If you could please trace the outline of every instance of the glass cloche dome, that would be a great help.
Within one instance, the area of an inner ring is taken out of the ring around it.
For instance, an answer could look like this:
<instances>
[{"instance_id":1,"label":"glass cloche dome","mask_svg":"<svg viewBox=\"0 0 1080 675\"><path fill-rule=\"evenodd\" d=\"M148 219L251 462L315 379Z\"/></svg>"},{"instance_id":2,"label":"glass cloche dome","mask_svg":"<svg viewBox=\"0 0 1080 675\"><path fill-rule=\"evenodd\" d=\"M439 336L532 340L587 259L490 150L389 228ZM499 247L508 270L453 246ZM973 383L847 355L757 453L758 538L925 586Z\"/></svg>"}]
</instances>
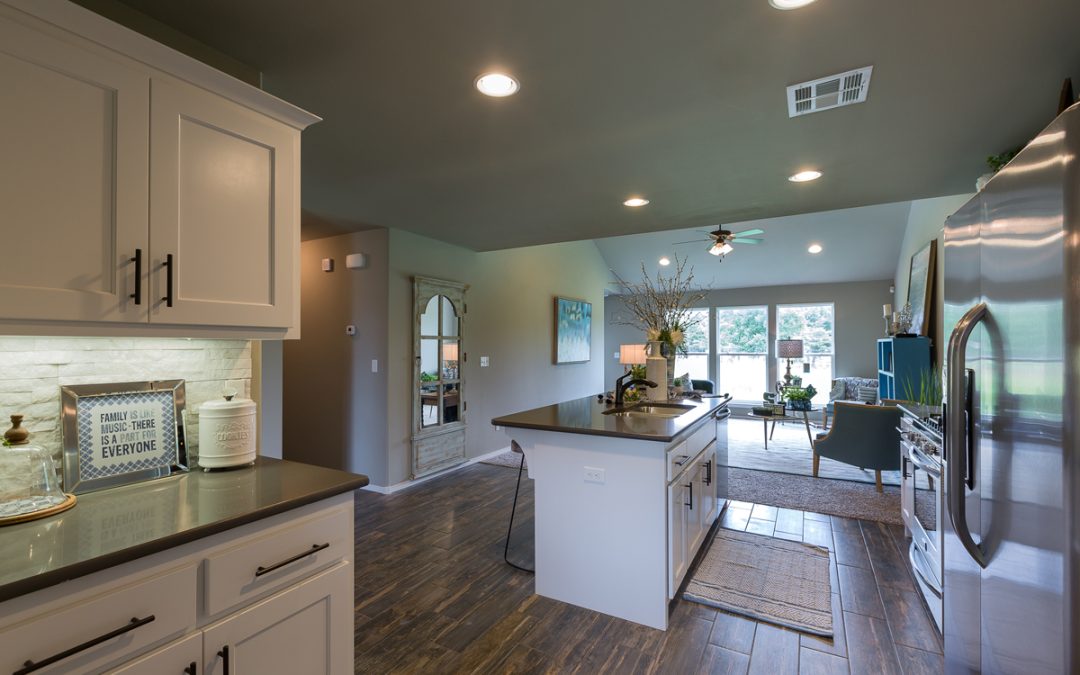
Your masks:
<instances>
[{"instance_id":1,"label":"glass cloche dome","mask_svg":"<svg viewBox=\"0 0 1080 675\"><path fill-rule=\"evenodd\" d=\"M61 489L57 475L56 466L51 453L39 446L29 443L29 433L21 427L23 415L12 415L12 428L5 434L4 447L0 447L0 522L25 516L63 505L70 499Z\"/></svg>"}]
</instances>

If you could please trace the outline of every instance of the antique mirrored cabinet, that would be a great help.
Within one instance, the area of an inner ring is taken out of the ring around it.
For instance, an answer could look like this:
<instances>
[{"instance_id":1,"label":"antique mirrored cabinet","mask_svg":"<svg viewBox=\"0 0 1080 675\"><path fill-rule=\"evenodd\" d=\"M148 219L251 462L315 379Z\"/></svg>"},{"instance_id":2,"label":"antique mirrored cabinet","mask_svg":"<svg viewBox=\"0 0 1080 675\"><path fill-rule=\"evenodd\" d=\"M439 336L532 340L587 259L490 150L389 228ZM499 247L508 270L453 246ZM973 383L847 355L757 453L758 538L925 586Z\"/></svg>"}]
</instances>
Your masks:
<instances>
[{"instance_id":1,"label":"antique mirrored cabinet","mask_svg":"<svg viewBox=\"0 0 1080 675\"><path fill-rule=\"evenodd\" d=\"M466 402L464 396L464 363L466 358L463 343L466 286L460 283L419 277L414 277L414 337L412 470L413 478L426 475L465 461L465 440Z\"/></svg>"}]
</instances>

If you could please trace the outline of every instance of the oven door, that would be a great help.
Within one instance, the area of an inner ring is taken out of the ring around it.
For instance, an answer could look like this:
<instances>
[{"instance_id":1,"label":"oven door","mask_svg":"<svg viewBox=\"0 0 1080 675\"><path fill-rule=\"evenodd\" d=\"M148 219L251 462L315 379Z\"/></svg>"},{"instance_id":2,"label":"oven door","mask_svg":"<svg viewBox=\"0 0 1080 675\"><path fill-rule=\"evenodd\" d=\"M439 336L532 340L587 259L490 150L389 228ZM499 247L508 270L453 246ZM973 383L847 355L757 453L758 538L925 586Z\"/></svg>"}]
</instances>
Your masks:
<instances>
[{"instance_id":1,"label":"oven door","mask_svg":"<svg viewBox=\"0 0 1080 675\"><path fill-rule=\"evenodd\" d=\"M916 565L916 571L925 577L929 571L930 578L924 580L937 591L941 589L941 540L940 527L942 514L941 491L941 464L935 459L928 456L915 447L909 446L909 466L912 497L912 529L913 547L922 559Z\"/></svg>"}]
</instances>

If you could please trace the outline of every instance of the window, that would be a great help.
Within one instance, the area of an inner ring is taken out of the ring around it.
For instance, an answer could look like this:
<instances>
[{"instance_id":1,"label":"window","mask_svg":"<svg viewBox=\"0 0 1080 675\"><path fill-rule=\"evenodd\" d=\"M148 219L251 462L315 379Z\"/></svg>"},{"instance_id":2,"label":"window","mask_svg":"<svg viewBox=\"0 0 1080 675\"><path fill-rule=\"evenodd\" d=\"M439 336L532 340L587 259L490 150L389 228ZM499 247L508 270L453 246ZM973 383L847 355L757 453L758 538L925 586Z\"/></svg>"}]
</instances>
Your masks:
<instances>
[{"instance_id":1,"label":"window","mask_svg":"<svg viewBox=\"0 0 1080 675\"><path fill-rule=\"evenodd\" d=\"M821 404L827 401L833 377L834 335L834 305L830 303L806 305L777 305L777 339L801 339L803 343L803 360L791 360L792 375L801 377L803 386L811 384L818 390L813 403ZM777 376L781 381L787 369L787 359L777 359ZM804 364L810 365L808 373Z\"/></svg>"},{"instance_id":2,"label":"window","mask_svg":"<svg viewBox=\"0 0 1080 675\"><path fill-rule=\"evenodd\" d=\"M691 324L685 329L684 344L687 354L677 354L675 364L675 376L680 377L686 373L690 374L691 379L710 379L708 358L709 348L709 310L705 309L689 310L688 315Z\"/></svg>"},{"instance_id":3,"label":"window","mask_svg":"<svg viewBox=\"0 0 1080 675\"><path fill-rule=\"evenodd\" d=\"M765 305L756 307L716 308L716 343L717 393L730 393L735 401L752 402L760 401L764 391L772 389L767 385L768 347L768 309Z\"/></svg>"}]
</instances>

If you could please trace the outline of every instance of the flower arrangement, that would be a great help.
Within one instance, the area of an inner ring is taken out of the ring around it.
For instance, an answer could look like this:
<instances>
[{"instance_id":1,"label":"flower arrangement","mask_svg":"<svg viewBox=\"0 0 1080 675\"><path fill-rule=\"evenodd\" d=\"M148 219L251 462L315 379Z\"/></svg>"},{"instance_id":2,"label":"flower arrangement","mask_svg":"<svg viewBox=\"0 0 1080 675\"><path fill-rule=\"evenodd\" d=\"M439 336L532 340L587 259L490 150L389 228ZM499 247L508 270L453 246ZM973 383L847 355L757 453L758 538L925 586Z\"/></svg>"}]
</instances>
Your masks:
<instances>
[{"instance_id":1,"label":"flower arrangement","mask_svg":"<svg viewBox=\"0 0 1080 675\"><path fill-rule=\"evenodd\" d=\"M642 262L642 280L638 282L627 282L616 274L617 284L621 287L624 304L633 317L627 320L615 320L618 324L637 326L643 329L649 342L658 342L677 348L683 344L686 329L696 324L698 319L691 317L690 309L705 297L705 293L694 289L692 267L686 268L686 259L680 259L676 254L670 274L657 273L655 278L650 276Z\"/></svg>"}]
</instances>

